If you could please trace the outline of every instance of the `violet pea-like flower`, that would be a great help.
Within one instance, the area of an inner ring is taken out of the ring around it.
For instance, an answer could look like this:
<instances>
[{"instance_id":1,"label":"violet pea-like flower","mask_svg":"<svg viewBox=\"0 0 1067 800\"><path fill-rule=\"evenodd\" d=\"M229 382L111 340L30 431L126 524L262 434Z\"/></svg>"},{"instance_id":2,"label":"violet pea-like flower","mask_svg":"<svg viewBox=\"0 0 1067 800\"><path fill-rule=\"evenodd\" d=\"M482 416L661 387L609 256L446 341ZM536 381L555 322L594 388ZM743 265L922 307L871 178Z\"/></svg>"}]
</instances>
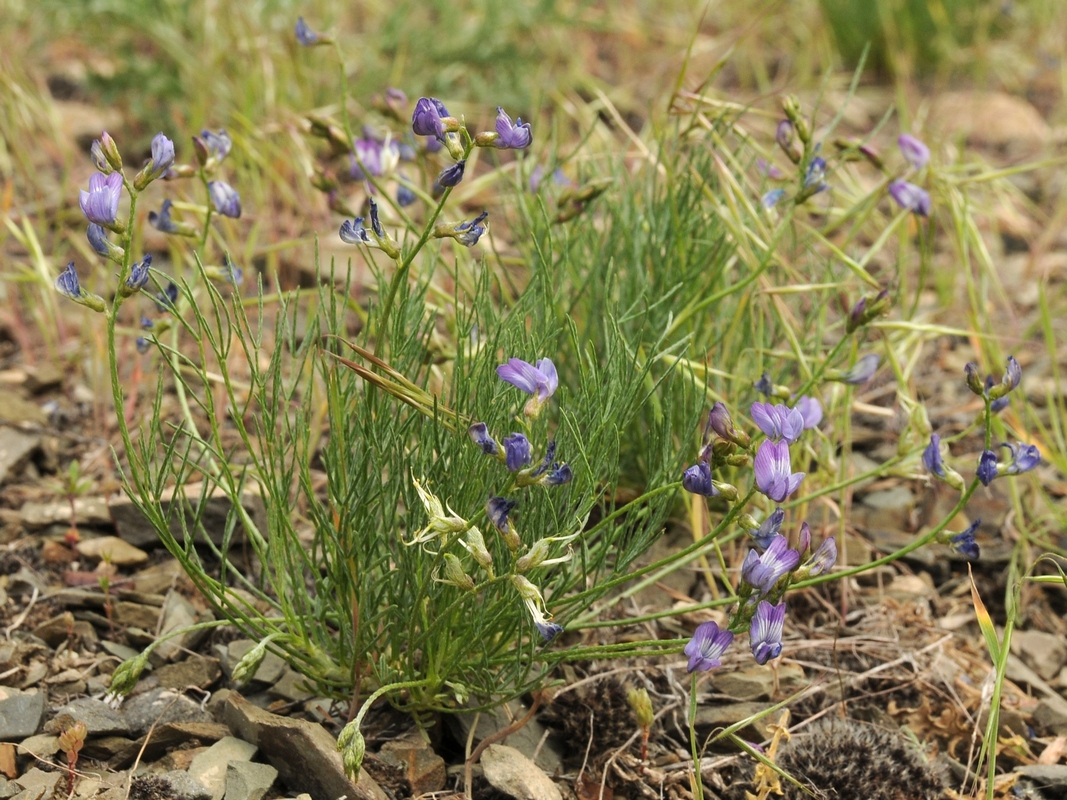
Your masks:
<instances>
[{"instance_id":1,"label":"violet pea-like flower","mask_svg":"<svg viewBox=\"0 0 1067 800\"><path fill-rule=\"evenodd\" d=\"M926 144L917 138L909 134L905 133L900 135L898 139L898 145L904 157L911 165L916 170L920 170L928 163L930 156L930 151Z\"/></svg>"},{"instance_id":2,"label":"violet pea-like flower","mask_svg":"<svg viewBox=\"0 0 1067 800\"><path fill-rule=\"evenodd\" d=\"M822 406L818 399L805 395L798 399L794 408L800 413L803 420L803 428L806 430L816 428L823 419L823 411Z\"/></svg>"},{"instance_id":3,"label":"violet pea-like flower","mask_svg":"<svg viewBox=\"0 0 1067 800\"><path fill-rule=\"evenodd\" d=\"M696 464L687 468L684 472L682 478L683 488L690 493L708 497L718 496L719 492L714 485L709 464L705 461L701 461Z\"/></svg>"},{"instance_id":4,"label":"violet pea-like flower","mask_svg":"<svg viewBox=\"0 0 1067 800\"><path fill-rule=\"evenodd\" d=\"M779 534L774 537L762 555L753 550L749 550L742 565L741 576L744 581L764 595L770 592L781 577L795 569L799 563L800 553L789 548L787 539Z\"/></svg>"},{"instance_id":5,"label":"violet pea-like flower","mask_svg":"<svg viewBox=\"0 0 1067 800\"><path fill-rule=\"evenodd\" d=\"M867 354L859 359L851 369L840 375L838 379L845 383L852 385L860 385L865 383L871 379L877 370L880 362L880 357L876 354Z\"/></svg>"},{"instance_id":6,"label":"violet pea-like flower","mask_svg":"<svg viewBox=\"0 0 1067 800\"><path fill-rule=\"evenodd\" d=\"M531 445L526 436L520 433L513 433L512 435L503 439L502 443L505 454L505 465L509 471L516 472L530 463L532 459Z\"/></svg>"},{"instance_id":7,"label":"violet pea-like flower","mask_svg":"<svg viewBox=\"0 0 1067 800\"><path fill-rule=\"evenodd\" d=\"M488 216L488 211L484 211L473 219L453 226L456 233L452 238L462 245L467 247L471 247L475 245L486 230L486 226L482 224Z\"/></svg>"},{"instance_id":8,"label":"violet pea-like flower","mask_svg":"<svg viewBox=\"0 0 1067 800\"><path fill-rule=\"evenodd\" d=\"M74 267L74 261L68 263L64 270L57 278L54 283L56 290L63 295L72 300L78 300L82 295L82 291L77 273Z\"/></svg>"},{"instance_id":9,"label":"violet pea-like flower","mask_svg":"<svg viewBox=\"0 0 1067 800\"><path fill-rule=\"evenodd\" d=\"M804 429L804 418L800 411L781 404L775 405L768 403L754 402L749 409L753 420L764 434L773 440L783 439L791 444L799 438Z\"/></svg>"},{"instance_id":10,"label":"violet pea-like flower","mask_svg":"<svg viewBox=\"0 0 1067 800\"><path fill-rule=\"evenodd\" d=\"M217 212L225 217L237 218L241 217L241 205L239 193L224 181L211 181L208 185L209 193L213 204Z\"/></svg>"},{"instance_id":11,"label":"violet pea-like flower","mask_svg":"<svg viewBox=\"0 0 1067 800\"><path fill-rule=\"evenodd\" d=\"M503 497L495 496L488 501L486 509L488 518L499 531L504 534L510 533L508 516L517 507L518 501L508 499Z\"/></svg>"},{"instance_id":12,"label":"violet pea-like flower","mask_svg":"<svg viewBox=\"0 0 1067 800\"><path fill-rule=\"evenodd\" d=\"M80 190L79 201L81 209L89 222L108 227L115 225L123 180L122 173L116 171L108 175L98 172L93 174L90 178L88 191Z\"/></svg>"},{"instance_id":13,"label":"violet pea-like flower","mask_svg":"<svg viewBox=\"0 0 1067 800\"><path fill-rule=\"evenodd\" d=\"M805 189L814 189L815 193L821 192L827 189L828 185L825 180L827 162L820 156L816 156L809 164L806 171L803 184Z\"/></svg>"},{"instance_id":14,"label":"violet pea-like flower","mask_svg":"<svg viewBox=\"0 0 1067 800\"><path fill-rule=\"evenodd\" d=\"M889 184L889 193L894 200L901 208L922 216L929 216L931 209L931 199L929 193L917 185L901 180L895 180Z\"/></svg>"},{"instance_id":15,"label":"violet pea-like flower","mask_svg":"<svg viewBox=\"0 0 1067 800\"><path fill-rule=\"evenodd\" d=\"M412 127L414 134L422 136L432 136L439 140L443 139L445 131L442 119L451 116L442 102L435 98L422 97L416 103L412 117Z\"/></svg>"},{"instance_id":16,"label":"violet pea-like flower","mask_svg":"<svg viewBox=\"0 0 1067 800\"><path fill-rule=\"evenodd\" d=\"M481 448L484 454L491 456L497 456L500 451L499 445L488 432L487 425L481 421L470 426L468 433L473 442Z\"/></svg>"},{"instance_id":17,"label":"violet pea-like flower","mask_svg":"<svg viewBox=\"0 0 1067 800\"><path fill-rule=\"evenodd\" d=\"M555 392L558 387L558 374L552 361L548 358L542 358L534 365L517 358L512 358L505 364L499 365L496 370L499 377L506 382L535 397L542 402L547 401Z\"/></svg>"},{"instance_id":18,"label":"violet pea-like flower","mask_svg":"<svg viewBox=\"0 0 1067 800\"><path fill-rule=\"evenodd\" d=\"M775 206L785 195L785 189L777 188L768 191L761 196L761 206L765 209L769 209Z\"/></svg>"},{"instance_id":19,"label":"violet pea-like flower","mask_svg":"<svg viewBox=\"0 0 1067 800\"><path fill-rule=\"evenodd\" d=\"M498 135L492 146L502 149L524 149L532 143L532 133L529 123L524 123L520 117L513 122L509 115L502 108L498 106L495 127Z\"/></svg>"},{"instance_id":20,"label":"violet pea-like flower","mask_svg":"<svg viewBox=\"0 0 1067 800\"><path fill-rule=\"evenodd\" d=\"M944 478L946 477L943 460L940 451L940 436L937 434L932 434L929 443L923 452L922 459L924 465L929 472L939 477Z\"/></svg>"},{"instance_id":21,"label":"violet pea-like flower","mask_svg":"<svg viewBox=\"0 0 1067 800\"><path fill-rule=\"evenodd\" d=\"M986 450L981 454L978 467L976 472L977 476L984 486L988 486L999 474L996 452L990 450Z\"/></svg>"},{"instance_id":22,"label":"violet pea-like flower","mask_svg":"<svg viewBox=\"0 0 1067 800\"><path fill-rule=\"evenodd\" d=\"M775 537L778 536L785 519L785 511L780 507L776 507L774 511L762 522L757 530L750 532L756 546L761 550L766 550Z\"/></svg>"},{"instance_id":23,"label":"violet pea-like flower","mask_svg":"<svg viewBox=\"0 0 1067 800\"><path fill-rule=\"evenodd\" d=\"M823 540L823 541L810 558L806 565L807 573L807 577L814 577L822 574L827 571L836 563L838 555L837 550L836 541L832 536Z\"/></svg>"},{"instance_id":24,"label":"violet pea-like flower","mask_svg":"<svg viewBox=\"0 0 1067 800\"><path fill-rule=\"evenodd\" d=\"M951 549L969 561L974 561L978 559L980 555L980 548L975 539L974 535L981 523L981 519L976 519L965 530L950 536L948 542Z\"/></svg>"},{"instance_id":25,"label":"violet pea-like flower","mask_svg":"<svg viewBox=\"0 0 1067 800\"><path fill-rule=\"evenodd\" d=\"M88 240L95 252L102 256L108 256L110 252L108 239L105 231L103 227L92 222L87 229L86 235Z\"/></svg>"},{"instance_id":26,"label":"violet pea-like flower","mask_svg":"<svg viewBox=\"0 0 1067 800\"><path fill-rule=\"evenodd\" d=\"M1040 464L1041 460L1040 452L1036 445L1019 443L1015 445L1004 443L1000 446L1008 449L1011 454L1012 459L1005 469L1004 474L1015 475L1032 470Z\"/></svg>"},{"instance_id":27,"label":"violet pea-like flower","mask_svg":"<svg viewBox=\"0 0 1067 800\"><path fill-rule=\"evenodd\" d=\"M320 35L311 29L307 24L302 16L298 18L294 28L295 36L300 44L305 47L310 47L319 43L320 39Z\"/></svg>"},{"instance_id":28,"label":"violet pea-like flower","mask_svg":"<svg viewBox=\"0 0 1067 800\"><path fill-rule=\"evenodd\" d=\"M145 255L142 261L133 264L130 268L130 272L125 282L125 286L131 293L141 290L147 285L149 278L149 272L152 260L152 255Z\"/></svg>"},{"instance_id":29,"label":"violet pea-like flower","mask_svg":"<svg viewBox=\"0 0 1067 800\"><path fill-rule=\"evenodd\" d=\"M688 659L687 672L706 671L721 665L721 657L733 641L735 635L726 629L721 630L713 620L701 624L696 629L693 636L684 648L684 652Z\"/></svg>"},{"instance_id":30,"label":"violet pea-like flower","mask_svg":"<svg viewBox=\"0 0 1067 800\"><path fill-rule=\"evenodd\" d=\"M784 601L774 605L762 599L758 605L750 627L750 645L755 660L761 665L781 654L782 647L782 638L786 608Z\"/></svg>"},{"instance_id":31,"label":"violet pea-like flower","mask_svg":"<svg viewBox=\"0 0 1067 800\"><path fill-rule=\"evenodd\" d=\"M754 461L755 478L758 490L774 501L780 504L798 488L806 473L792 473L789 446L785 441L775 442L768 440L762 443L757 451Z\"/></svg>"},{"instance_id":32,"label":"violet pea-like flower","mask_svg":"<svg viewBox=\"0 0 1067 800\"><path fill-rule=\"evenodd\" d=\"M435 182L436 186L446 188L456 187L462 180L464 175L466 160L460 160L455 164L443 170L438 176Z\"/></svg>"},{"instance_id":33,"label":"violet pea-like flower","mask_svg":"<svg viewBox=\"0 0 1067 800\"><path fill-rule=\"evenodd\" d=\"M155 176L159 176L163 174L173 165L175 158L175 151L173 141L160 131L153 138L151 144L152 159L151 164L151 173Z\"/></svg>"}]
</instances>

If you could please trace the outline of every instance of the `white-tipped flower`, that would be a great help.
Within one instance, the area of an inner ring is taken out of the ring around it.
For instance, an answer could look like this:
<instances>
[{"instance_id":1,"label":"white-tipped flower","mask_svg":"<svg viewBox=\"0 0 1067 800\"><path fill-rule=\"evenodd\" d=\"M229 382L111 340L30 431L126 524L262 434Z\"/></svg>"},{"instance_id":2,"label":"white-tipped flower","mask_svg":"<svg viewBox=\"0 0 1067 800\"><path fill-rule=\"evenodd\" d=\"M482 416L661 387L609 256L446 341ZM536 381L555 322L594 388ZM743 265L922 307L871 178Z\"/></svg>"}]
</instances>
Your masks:
<instances>
[{"instance_id":1,"label":"white-tipped flower","mask_svg":"<svg viewBox=\"0 0 1067 800\"><path fill-rule=\"evenodd\" d=\"M108 693L104 696L104 701L116 708L136 685L147 664L148 656L147 650L125 661L116 668L112 675Z\"/></svg>"},{"instance_id":2,"label":"white-tipped flower","mask_svg":"<svg viewBox=\"0 0 1067 800\"><path fill-rule=\"evenodd\" d=\"M477 527L472 526L466 533L461 543L467 550L487 574L490 579L494 578L493 563L493 559L485 544L483 535Z\"/></svg>"},{"instance_id":3,"label":"white-tipped flower","mask_svg":"<svg viewBox=\"0 0 1067 800\"><path fill-rule=\"evenodd\" d=\"M522 575L511 575L510 579L526 606L538 630L546 642L550 641L563 631L563 627L556 623L550 622L551 616L547 611L543 597L537 587Z\"/></svg>"},{"instance_id":4,"label":"white-tipped flower","mask_svg":"<svg viewBox=\"0 0 1067 800\"><path fill-rule=\"evenodd\" d=\"M470 527L467 521L457 515L455 511L448 506L448 514L445 513L445 507L439 499L423 487L419 480L412 478L412 482L420 498L429 519L427 525L416 533L410 541L403 541L408 546L416 544L429 542L440 536L461 532L466 530Z\"/></svg>"},{"instance_id":5,"label":"white-tipped flower","mask_svg":"<svg viewBox=\"0 0 1067 800\"><path fill-rule=\"evenodd\" d=\"M238 687L244 686L252 679L265 659L267 647L272 637L266 637L242 656L235 666L231 676L232 683Z\"/></svg>"},{"instance_id":6,"label":"white-tipped flower","mask_svg":"<svg viewBox=\"0 0 1067 800\"><path fill-rule=\"evenodd\" d=\"M359 775L366 748L365 740L360 731L357 722L353 721L345 726L338 737L337 746L342 756L342 760L346 774L353 780L358 780Z\"/></svg>"}]
</instances>

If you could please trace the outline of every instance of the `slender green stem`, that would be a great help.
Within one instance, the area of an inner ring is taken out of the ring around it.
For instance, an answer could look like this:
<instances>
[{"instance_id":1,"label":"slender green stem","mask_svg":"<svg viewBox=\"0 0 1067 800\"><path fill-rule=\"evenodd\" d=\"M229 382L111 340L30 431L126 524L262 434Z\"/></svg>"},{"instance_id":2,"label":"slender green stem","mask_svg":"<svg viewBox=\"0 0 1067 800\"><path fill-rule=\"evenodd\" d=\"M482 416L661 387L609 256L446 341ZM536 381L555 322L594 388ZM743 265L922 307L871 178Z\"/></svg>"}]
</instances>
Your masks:
<instances>
[{"instance_id":1,"label":"slender green stem","mask_svg":"<svg viewBox=\"0 0 1067 800\"><path fill-rule=\"evenodd\" d=\"M703 790L700 755L695 725L697 706L697 689L698 673L694 672L691 676L691 683L688 714L688 723L694 772L693 779L693 795L696 800L703 800Z\"/></svg>"}]
</instances>

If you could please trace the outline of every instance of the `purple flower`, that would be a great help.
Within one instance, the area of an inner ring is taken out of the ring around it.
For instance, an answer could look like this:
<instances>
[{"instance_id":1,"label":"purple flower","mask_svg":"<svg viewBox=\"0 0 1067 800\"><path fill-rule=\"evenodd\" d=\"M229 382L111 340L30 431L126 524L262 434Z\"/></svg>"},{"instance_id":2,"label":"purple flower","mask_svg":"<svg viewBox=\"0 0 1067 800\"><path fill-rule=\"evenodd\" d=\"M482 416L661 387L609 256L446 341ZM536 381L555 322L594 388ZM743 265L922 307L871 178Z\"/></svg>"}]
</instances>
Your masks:
<instances>
[{"instance_id":1,"label":"purple flower","mask_svg":"<svg viewBox=\"0 0 1067 800\"><path fill-rule=\"evenodd\" d=\"M744 581L764 595L770 592L781 577L795 569L799 563L800 553L789 548L787 539L780 534L773 537L769 545L762 555L750 549L743 562L741 576Z\"/></svg>"},{"instance_id":2,"label":"purple flower","mask_svg":"<svg viewBox=\"0 0 1067 800\"><path fill-rule=\"evenodd\" d=\"M706 461L701 461L683 471L682 484L684 489L691 493L708 497L716 496L720 493L713 484L710 466Z\"/></svg>"},{"instance_id":3,"label":"purple flower","mask_svg":"<svg viewBox=\"0 0 1067 800\"><path fill-rule=\"evenodd\" d=\"M774 511L762 522L757 530L750 532L756 546L760 550L766 550L772 541L779 533L784 522L785 516L785 511L780 507L776 507Z\"/></svg>"},{"instance_id":4,"label":"purple flower","mask_svg":"<svg viewBox=\"0 0 1067 800\"><path fill-rule=\"evenodd\" d=\"M769 374L765 372L761 376L753 385L753 388L759 393L767 397L771 397L774 392L774 386L770 378Z\"/></svg>"},{"instance_id":5,"label":"purple flower","mask_svg":"<svg viewBox=\"0 0 1067 800\"><path fill-rule=\"evenodd\" d=\"M839 379L844 382L853 385L860 385L865 383L871 379L877 370L880 362L879 356L875 354L868 354L858 360L852 369L842 374Z\"/></svg>"},{"instance_id":6,"label":"purple flower","mask_svg":"<svg viewBox=\"0 0 1067 800\"><path fill-rule=\"evenodd\" d=\"M517 507L518 501L508 499L501 497L492 497L488 502L486 507L488 518L499 531L505 534L509 533L509 526L508 517L511 511Z\"/></svg>"},{"instance_id":7,"label":"purple flower","mask_svg":"<svg viewBox=\"0 0 1067 800\"><path fill-rule=\"evenodd\" d=\"M435 98L422 97L417 102L412 117L412 130L417 135L434 137L438 140L442 140L445 132L442 119L451 116L441 101Z\"/></svg>"},{"instance_id":8,"label":"purple flower","mask_svg":"<svg viewBox=\"0 0 1067 800\"><path fill-rule=\"evenodd\" d=\"M889 192L892 197L901 208L923 216L929 216L931 208L931 198L925 190L914 184L898 179L890 183Z\"/></svg>"},{"instance_id":9,"label":"purple flower","mask_svg":"<svg viewBox=\"0 0 1067 800\"><path fill-rule=\"evenodd\" d=\"M148 220L150 225L160 231L166 233L175 233L179 232L179 228L174 222L171 216L172 201L169 199L164 199L160 212L150 211L148 215Z\"/></svg>"},{"instance_id":10,"label":"purple flower","mask_svg":"<svg viewBox=\"0 0 1067 800\"><path fill-rule=\"evenodd\" d=\"M509 115L502 108L498 106L495 127L498 135L493 143L494 147L502 149L524 149L532 143L532 134L529 123L523 123L520 116L513 122Z\"/></svg>"},{"instance_id":11,"label":"purple flower","mask_svg":"<svg viewBox=\"0 0 1067 800\"><path fill-rule=\"evenodd\" d=\"M992 400L989 405L991 413L998 413L1008 406L1010 402L1010 398L1006 395ZM989 391L997 385L995 378L990 374L985 381L985 391L988 396Z\"/></svg>"},{"instance_id":12,"label":"purple flower","mask_svg":"<svg viewBox=\"0 0 1067 800\"><path fill-rule=\"evenodd\" d=\"M221 162L230 152L232 148L232 140L225 129L219 129L217 133L205 129L200 132L200 140L210 155L214 156L216 160Z\"/></svg>"},{"instance_id":13,"label":"purple flower","mask_svg":"<svg viewBox=\"0 0 1067 800\"><path fill-rule=\"evenodd\" d=\"M132 293L140 290L147 285L149 278L149 271L152 260L152 255L145 255L142 261L133 264L130 269L130 272L125 282L125 287Z\"/></svg>"},{"instance_id":14,"label":"purple flower","mask_svg":"<svg viewBox=\"0 0 1067 800\"><path fill-rule=\"evenodd\" d=\"M466 160L460 160L455 164L443 170L438 176L434 184L439 187L450 188L457 185L462 181L466 164Z\"/></svg>"},{"instance_id":15,"label":"purple flower","mask_svg":"<svg viewBox=\"0 0 1067 800\"><path fill-rule=\"evenodd\" d=\"M173 281L169 281L167 285L161 293L156 295L155 302L159 311L162 312L173 310L179 295L179 288Z\"/></svg>"},{"instance_id":16,"label":"purple flower","mask_svg":"<svg viewBox=\"0 0 1067 800\"><path fill-rule=\"evenodd\" d=\"M354 154L350 154L350 176L355 180L362 180L366 177L364 171L375 177L380 177L383 173L383 164L382 153L384 144L372 138L362 138L356 140L354 144Z\"/></svg>"},{"instance_id":17,"label":"purple flower","mask_svg":"<svg viewBox=\"0 0 1067 800\"><path fill-rule=\"evenodd\" d=\"M89 177L89 191L81 190L79 197L80 207L89 222L108 227L115 224L123 180L122 172L113 172L108 175L98 172Z\"/></svg>"},{"instance_id":18,"label":"purple flower","mask_svg":"<svg viewBox=\"0 0 1067 800\"><path fill-rule=\"evenodd\" d=\"M527 393L533 395L541 402L547 401L554 393L558 387L558 377L556 369L552 361L548 358L543 358L538 361L536 366L517 358L511 358L507 363L497 367L497 374L501 379Z\"/></svg>"},{"instance_id":19,"label":"purple flower","mask_svg":"<svg viewBox=\"0 0 1067 800\"><path fill-rule=\"evenodd\" d=\"M750 632L750 644L754 658L761 665L781 654L782 647L782 638L786 608L784 601L774 605L761 599L751 623Z\"/></svg>"},{"instance_id":20,"label":"purple flower","mask_svg":"<svg viewBox=\"0 0 1067 800\"><path fill-rule=\"evenodd\" d=\"M471 247L475 245L486 230L486 226L482 224L488 215L488 211L484 211L472 220L464 222L454 226L454 230L459 234L452 237L459 243L467 247Z\"/></svg>"},{"instance_id":21,"label":"purple flower","mask_svg":"<svg viewBox=\"0 0 1067 800\"><path fill-rule=\"evenodd\" d=\"M996 454L994 451L986 450L981 454L979 464L976 472L977 476L984 486L988 486L999 474Z\"/></svg>"},{"instance_id":22,"label":"purple flower","mask_svg":"<svg viewBox=\"0 0 1067 800\"><path fill-rule=\"evenodd\" d=\"M769 209L775 206L785 195L785 190L780 188L767 191L761 198L761 206L765 209Z\"/></svg>"},{"instance_id":23,"label":"purple flower","mask_svg":"<svg viewBox=\"0 0 1067 800\"><path fill-rule=\"evenodd\" d=\"M510 436L504 438L502 442L505 454L505 465L509 471L516 472L530 463L532 459L532 455L530 443L526 436L520 433L514 433Z\"/></svg>"},{"instance_id":24,"label":"purple flower","mask_svg":"<svg viewBox=\"0 0 1067 800\"><path fill-rule=\"evenodd\" d=\"M760 172L773 180L779 180L785 176L780 169L764 159L761 158L756 161L757 168Z\"/></svg>"},{"instance_id":25,"label":"purple flower","mask_svg":"<svg viewBox=\"0 0 1067 800\"><path fill-rule=\"evenodd\" d=\"M86 233L87 238L94 251L100 255L106 257L110 255L109 244L104 228L92 222L88 227Z\"/></svg>"},{"instance_id":26,"label":"purple flower","mask_svg":"<svg viewBox=\"0 0 1067 800\"><path fill-rule=\"evenodd\" d=\"M811 538L810 527L808 523L803 521L798 532L798 543L797 552L803 556L810 548Z\"/></svg>"},{"instance_id":27,"label":"purple flower","mask_svg":"<svg viewBox=\"0 0 1067 800\"><path fill-rule=\"evenodd\" d=\"M563 627L557 623L553 622L545 622L535 621L535 624L544 641L548 643L564 631Z\"/></svg>"},{"instance_id":28,"label":"purple flower","mask_svg":"<svg viewBox=\"0 0 1067 800\"><path fill-rule=\"evenodd\" d=\"M479 422L471 425L468 431L470 437L482 450L484 454L491 456L497 456L500 451L498 443L489 435L486 423Z\"/></svg>"},{"instance_id":29,"label":"purple flower","mask_svg":"<svg viewBox=\"0 0 1067 800\"><path fill-rule=\"evenodd\" d=\"M56 290L70 299L77 300L82 297L82 291L80 286L80 282L72 260L66 267L54 283Z\"/></svg>"},{"instance_id":30,"label":"purple flower","mask_svg":"<svg viewBox=\"0 0 1067 800\"><path fill-rule=\"evenodd\" d=\"M401 180L397 185L396 194L396 201L399 206L404 207L410 205L416 201L417 197L413 190Z\"/></svg>"},{"instance_id":31,"label":"purple flower","mask_svg":"<svg viewBox=\"0 0 1067 800\"><path fill-rule=\"evenodd\" d=\"M538 483L544 486L556 486L568 483L573 479L573 474L570 466L566 463L559 464L553 463L552 468L543 474Z\"/></svg>"},{"instance_id":32,"label":"purple flower","mask_svg":"<svg viewBox=\"0 0 1067 800\"><path fill-rule=\"evenodd\" d=\"M135 338L135 346L139 354L143 354L147 352L150 347L150 342L144 337L143 336Z\"/></svg>"},{"instance_id":33,"label":"purple flower","mask_svg":"<svg viewBox=\"0 0 1067 800\"><path fill-rule=\"evenodd\" d=\"M298 41L302 46L309 47L319 44L320 36L307 25L303 17L298 17L295 27L295 35Z\"/></svg>"},{"instance_id":34,"label":"purple flower","mask_svg":"<svg viewBox=\"0 0 1067 800\"><path fill-rule=\"evenodd\" d=\"M755 402L750 406L750 412L754 421L763 433L773 440L784 439L790 444L796 441L804 430L804 417L798 409L790 409L784 405L773 405L769 403Z\"/></svg>"},{"instance_id":35,"label":"purple flower","mask_svg":"<svg viewBox=\"0 0 1067 800\"><path fill-rule=\"evenodd\" d=\"M915 170L920 170L928 163L930 156L930 149L921 141L912 135L904 133L900 135L898 139L898 145L906 161L908 161Z\"/></svg>"},{"instance_id":36,"label":"purple flower","mask_svg":"<svg viewBox=\"0 0 1067 800\"><path fill-rule=\"evenodd\" d=\"M781 120L777 126L775 138L777 143L784 151L789 152L791 146L793 141L795 130L793 124L788 120Z\"/></svg>"},{"instance_id":37,"label":"purple flower","mask_svg":"<svg viewBox=\"0 0 1067 800\"><path fill-rule=\"evenodd\" d=\"M980 549L974 537L974 535L981 523L981 518L974 521L963 531L950 537L948 543L952 550L970 561L974 561L978 559L980 555Z\"/></svg>"},{"instance_id":38,"label":"purple flower","mask_svg":"<svg viewBox=\"0 0 1067 800\"><path fill-rule=\"evenodd\" d=\"M773 501L780 503L797 489L804 477L805 473L792 473L789 446L785 441L775 442L766 439L760 446L753 461L757 488Z\"/></svg>"},{"instance_id":39,"label":"purple flower","mask_svg":"<svg viewBox=\"0 0 1067 800\"><path fill-rule=\"evenodd\" d=\"M721 402L716 402L710 411L707 426L721 438L746 448L750 445L750 439L747 434L734 428L732 417L727 407ZM705 430L705 439L707 439L707 434Z\"/></svg>"},{"instance_id":40,"label":"purple flower","mask_svg":"<svg viewBox=\"0 0 1067 800\"><path fill-rule=\"evenodd\" d=\"M928 471L937 476L944 478L946 475L942 458L940 451L940 436L937 434L931 434L930 442L924 450L922 458L924 465Z\"/></svg>"},{"instance_id":41,"label":"purple flower","mask_svg":"<svg viewBox=\"0 0 1067 800\"><path fill-rule=\"evenodd\" d=\"M154 178L162 175L173 165L175 158L174 142L161 132L153 137L151 144L152 159L150 173Z\"/></svg>"},{"instance_id":42,"label":"purple flower","mask_svg":"<svg viewBox=\"0 0 1067 800\"><path fill-rule=\"evenodd\" d=\"M217 212L225 217L237 218L241 217L241 206L239 193L224 181L211 181L208 185L209 193L213 204Z\"/></svg>"},{"instance_id":43,"label":"purple flower","mask_svg":"<svg viewBox=\"0 0 1067 800\"><path fill-rule=\"evenodd\" d=\"M364 226L364 217L357 217L352 220L345 220L342 224L339 230L339 236L344 243L353 244L364 244L373 247L376 243L371 239L368 231Z\"/></svg>"},{"instance_id":44,"label":"purple flower","mask_svg":"<svg viewBox=\"0 0 1067 800\"><path fill-rule=\"evenodd\" d=\"M813 397L804 395L800 397L797 401L794 409L799 412L803 420L803 428L806 430L816 428L823 419L823 409L819 400Z\"/></svg>"},{"instance_id":45,"label":"purple flower","mask_svg":"<svg viewBox=\"0 0 1067 800\"><path fill-rule=\"evenodd\" d=\"M819 547L806 564L808 577L813 577L828 571L837 562L837 549L835 540L832 536L823 540Z\"/></svg>"},{"instance_id":46,"label":"purple flower","mask_svg":"<svg viewBox=\"0 0 1067 800\"><path fill-rule=\"evenodd\" d=\"M809 164L805 173L803 185L805 189L814 189L815 193L821 192L827 189L828 186L824 179L826 172L826 161L820 156L816 156Z\"/></svg>"},{"instance_id":47,"label":"purple flower","mask_svg":"<svg viewBox=\"0 0 1067 800\"><path fill-rule=\"evenodd\" d=\"M727 630L720 630L716 622L710 621L701 624L696 629L693 636L684 648L684 652L688 659L687 672L706 671L721 665L721 656L734 640L734 634Z\"/></svg>"},{"instance_id":48,"label":"purple flower","mask_svg":"<svg viewBox=\"0 0 1067 800\"><path fill-rule=\"evenodd\" d=\"M1011 454L1012 459L1005 470L1005 474L1012 475L1018 474L1032 470L1040 464L1041 460L1040 452L1036 445L1029 445L1021 443L1014 445L1004 443L1000 446L1008 449Z\"/></svg>"}]
</instances>

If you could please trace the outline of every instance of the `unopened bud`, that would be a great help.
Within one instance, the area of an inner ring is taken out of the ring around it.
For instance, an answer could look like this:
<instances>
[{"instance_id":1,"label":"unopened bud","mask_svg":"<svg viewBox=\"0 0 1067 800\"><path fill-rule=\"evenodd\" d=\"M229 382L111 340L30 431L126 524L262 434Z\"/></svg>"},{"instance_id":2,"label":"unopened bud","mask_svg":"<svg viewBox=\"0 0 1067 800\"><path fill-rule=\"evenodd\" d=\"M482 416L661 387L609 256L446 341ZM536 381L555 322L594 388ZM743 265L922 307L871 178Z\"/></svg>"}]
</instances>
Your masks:
<instances>
[{"instance_id":1,"label":"unopened bud","mask_svg":"<svg viewBox=\"0 0 1067 800\"><path fill-rule=\"evenodd\" d=\"M338 737L337 746L342 756L342 761L346 774L353 780L358 780L366 749L365 739L359 730L357 722L353 721L345 726Z\"/></svg>"},{"instance_id":2,"label":"unopened bud","mask_svg":"<svg viewBox=\"0 0 1067 800\"><path fill-rule=\"evenodd\" d=\"M654 721L654 712L648 692L644 687L629 689L627 693L627 701L631 708L634 712L639 726L642 730L648 730L652 725Z\"/></svg>"},{"instance_id":3,"label":"unopened bud","mask_svg":"<svg viewBox=\"0 0 1067 800\"><path fill-rule=\"evenodd\" d=\"M117 171L121 170L123 165L120 153L114 140L107 132L103 132L99 141L101 153L108 164L113 170Z\"/></svg>"},{"instance_id":4,"label":"unopened bud","mask_svg":"<svg viewBox=\"0 0 1067 800\"><path fill-rule=\"evenodd\" d=\"M534 543L525 555L516 560L515 565L517 571L521 574L539 566L545 561L549 554L550 548L549 542L544 539L541 539Z\"/></svg>"},{"instance_id":5,"label":"unopened bud","mask_svg":"<svg viewBox=\"0 0 1067 800\"><path fill-rule=\"evenodd\" d=\"M257 644L242 656L234 668L231 677L233 684L238 687L244 686L252 679L265 659L268 644L270 640L268 637Z\"/></svg>"}]
</instances>

